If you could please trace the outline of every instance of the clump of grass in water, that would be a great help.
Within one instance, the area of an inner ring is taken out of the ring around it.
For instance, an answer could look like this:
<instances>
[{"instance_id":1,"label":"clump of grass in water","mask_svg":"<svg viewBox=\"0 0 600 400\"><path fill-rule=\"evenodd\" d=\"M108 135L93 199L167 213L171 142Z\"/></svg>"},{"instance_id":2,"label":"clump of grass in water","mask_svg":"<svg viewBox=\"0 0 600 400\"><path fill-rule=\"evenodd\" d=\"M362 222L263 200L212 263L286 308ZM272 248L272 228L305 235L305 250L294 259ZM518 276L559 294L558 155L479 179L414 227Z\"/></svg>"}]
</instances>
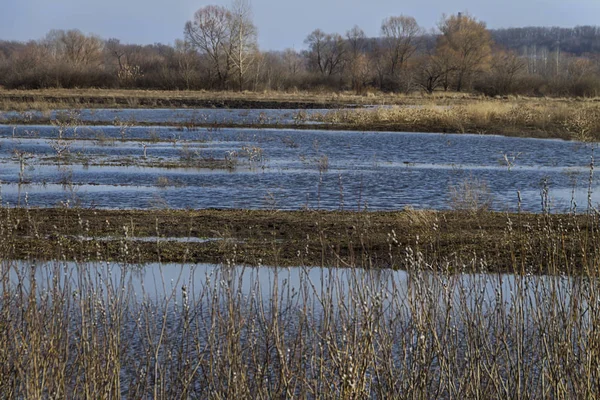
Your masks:
<instances>
[{"instance_id":1,"label":"clump of grass in water","mask_svg":"<svg viewBox=\"0 0 600 400\"><path fill-rule=\"evenodd\" d=\"M310 116L314 120L327 123L402 129L434 132L510 134L520 136L535 135L583 140L597 139L600 134L600 106L594 104L574 105L555 102L512 102L488 100L479 100L468 104L455 104L448 106L442 106L438 104L424 104L413 107L397 106L367 109L335 110Z\"/></svg>"},{"instance_id":2,"label":"clump of grass in water","mask_svg":"<svg viewBox=\"0 0 600 400\"><path fill-rule=\"evenodd\" d=\"M449 185L449 202L451 209L459 211L465 211L477 213L491 210L493 203L493 196L486 182L480 179L471 176L471 177L464 179L457 183Z\"/></svg>"}]
</instances>

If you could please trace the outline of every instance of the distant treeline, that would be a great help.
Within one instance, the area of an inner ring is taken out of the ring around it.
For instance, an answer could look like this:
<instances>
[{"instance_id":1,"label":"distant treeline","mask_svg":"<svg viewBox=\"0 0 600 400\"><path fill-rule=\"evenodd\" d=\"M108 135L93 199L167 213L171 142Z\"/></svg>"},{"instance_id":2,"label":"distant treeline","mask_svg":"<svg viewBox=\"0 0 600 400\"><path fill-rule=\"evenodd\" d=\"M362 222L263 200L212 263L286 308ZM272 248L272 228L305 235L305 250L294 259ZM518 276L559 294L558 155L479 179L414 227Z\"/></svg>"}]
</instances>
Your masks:
<instances>
[{"instance_id":1,"label":"distant treeline","mask_svg":"<svg viewBox=\"0 0 600 400\"><path fill-rule=\"evenodd\" d=\"M434 32L427 32L419 26L414 18L402 15L386 18L382 23L379 37L369 39L358 25L344 33L330 33L317 29L306 36L305 50L261 51L257 44L257 32L248 1L235 0L231 7L209 6L199 9L185 25L183 38L172 45L146 45L124 44L115 39L107 40L75 30L50 32L41 40L26 42L0 41L0 86L11 89L64 88L84 87L183 90L300 90L331 91L350 90L360 93L372 91L400 92L452 90L477 92L492 96L515 94L539 96L600 96L600 27L554 28L519 28L488 30L485 23L467 14L444 16Z\"/></svg>"},{"instance_id":2,"label":"distant treeline","mask_svg":"<svg viewBox=\"0 0 600 400\"><path fill-rule=\"evenodd\" d=\"M490 30L493 40L498 44L506 48L518 51L526 51L534 48L545 49L548 51L559 51L576 56L600 56L600 27L594 26L580 26L573 28L547 27L532 27L514 28Z\"/></svg>"}]
</instances>

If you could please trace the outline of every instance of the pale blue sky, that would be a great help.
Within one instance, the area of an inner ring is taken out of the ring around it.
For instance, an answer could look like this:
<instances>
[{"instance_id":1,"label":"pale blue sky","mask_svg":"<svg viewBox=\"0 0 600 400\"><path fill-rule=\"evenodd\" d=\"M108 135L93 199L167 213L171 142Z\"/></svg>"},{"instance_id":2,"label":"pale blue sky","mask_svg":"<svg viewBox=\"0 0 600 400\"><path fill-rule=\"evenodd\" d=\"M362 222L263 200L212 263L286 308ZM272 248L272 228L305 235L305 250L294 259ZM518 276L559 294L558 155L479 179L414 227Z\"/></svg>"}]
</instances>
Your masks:
<instances>
[{"instance_id":1,"label":"pale blue sky","mask_svg":"<svg viewBox=\"0 0 600 400\"><path fill-rule=\"evenodd\" d=\"M370 36L377 36L382 18L403 14L415 17L420 25L428 29L433 28L442 14L466 11L486 22L490 28L528 26L558 26L595 25L600 24L600 0L354 0L252 0L255 22L259 29L259 44L263 50L271 49L277 50L289 47L302 48L305 36L318 27L327 32L343 33L357 23ZM0 39L22 41L41 38L51 29L67 29L76 28L88 33L95 33L104 38L116 37L127 43L145 44L158 42L171 44L182 35L184 23L191 18L195 10L205 5L214 4L228 5L230 0L197 1L193 0L0 0Z\"/></svg>"}]
</instances>

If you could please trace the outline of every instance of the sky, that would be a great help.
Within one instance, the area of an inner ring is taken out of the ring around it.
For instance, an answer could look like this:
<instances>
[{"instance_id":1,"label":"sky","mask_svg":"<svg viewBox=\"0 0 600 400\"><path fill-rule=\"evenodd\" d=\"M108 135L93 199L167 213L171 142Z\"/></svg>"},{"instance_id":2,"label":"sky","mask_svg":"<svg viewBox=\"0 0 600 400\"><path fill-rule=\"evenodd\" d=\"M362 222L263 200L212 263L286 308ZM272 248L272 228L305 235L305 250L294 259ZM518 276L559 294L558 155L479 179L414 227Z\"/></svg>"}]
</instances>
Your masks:
<instances>
[{"instance_id":1,"label":"sky","mask_svg":"<svg viewBox=\"0 0 600 400\"><path fill-rule=\"evenodd\" d=\"M414 17L423 28L430 29L434 28L442 15L465 11L488 24L489 28L532 26L554 26L571 27L579 25L599 25L600 0L299 0L251 0L255 23L259 32L259 46L264 50L303 49L305 36L318 27L326 32L343 34L355 25L360 26L368 36L378 36L382 19L390 16L405 15ZM195 0L0 0L0 39L24 41L39 39L52 29L78 29L85 33L94 33L105 39L118 38L124 43L148 44L157 43L173 44L175 40L183 38L183 27L197 9L210 4L229 5L231 0L199 1Z\"/></svg>"}]
</instances>

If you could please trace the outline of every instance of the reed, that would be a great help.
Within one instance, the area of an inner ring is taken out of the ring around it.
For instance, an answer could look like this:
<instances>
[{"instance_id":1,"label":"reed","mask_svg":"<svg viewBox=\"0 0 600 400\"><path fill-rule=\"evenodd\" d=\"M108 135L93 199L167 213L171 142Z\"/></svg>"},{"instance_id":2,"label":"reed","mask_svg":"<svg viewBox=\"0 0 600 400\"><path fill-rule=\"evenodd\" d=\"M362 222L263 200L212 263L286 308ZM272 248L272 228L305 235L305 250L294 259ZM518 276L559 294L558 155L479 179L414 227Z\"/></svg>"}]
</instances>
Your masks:
<instances>
[{"instance_id":1,"label":"reed","mask_svg":"<svg viewBox=\"0 0 600 400\"><path fill-rule=\"evenodd\" d=\"M486 398L595 397L599 390L600 340L596 327L600 320L598 272L600 263L596 214L552 216L541 213L535 224L521 222L529 217L524 214L505 215L502 240L510 250L508 273L488 273L494 256L494 247L471 249L469 258L441 257L449 237L439 235L439 228L450 214L409 209L394 216L417 235L417 241L407 245L395 230L385 231L389 261L404 271L358 267L373 257L367 244L334 269L328 260L317 268L302 260L311 249L297 246L297 268L240 266L241 246L231 235L218 244L227 251L221 264L203 271L187 272L183 265L193 246L184 243L182 264L163 265L162 270L132 263L144 251L162 252L173 244L163 239L166 227L157 217L152 233L157 239L141 248L135 236L145 233L134 222L113 224L103 215L96 214L101 228L83 208L56 210L49 228L43 214L31 209L3 208L0 220L0 285L0 393L7 398L344 398L451 398L460 396ZM43 262L35 255L14 259L25 224L31 239L53 240L54 261ZM312 230L328 254L330 228L324 225ZM364 237L377 215L361 212L363 224L353 225ZM97 229L121 233L101 240ZM469 215L482 223L491 215L482 212ZM58 227L75 224L70 238ZM179 227L193 236L194 223ZM155 270L143 286L134 283ZM274 239L269 246L284 246ZM316 215L305 211L303 219ZM456 241L469 244L468 237ZM109 241L117 253L108 250ZM48 239L48 229L56 230Z\"/></svg>"}]
</instances>

